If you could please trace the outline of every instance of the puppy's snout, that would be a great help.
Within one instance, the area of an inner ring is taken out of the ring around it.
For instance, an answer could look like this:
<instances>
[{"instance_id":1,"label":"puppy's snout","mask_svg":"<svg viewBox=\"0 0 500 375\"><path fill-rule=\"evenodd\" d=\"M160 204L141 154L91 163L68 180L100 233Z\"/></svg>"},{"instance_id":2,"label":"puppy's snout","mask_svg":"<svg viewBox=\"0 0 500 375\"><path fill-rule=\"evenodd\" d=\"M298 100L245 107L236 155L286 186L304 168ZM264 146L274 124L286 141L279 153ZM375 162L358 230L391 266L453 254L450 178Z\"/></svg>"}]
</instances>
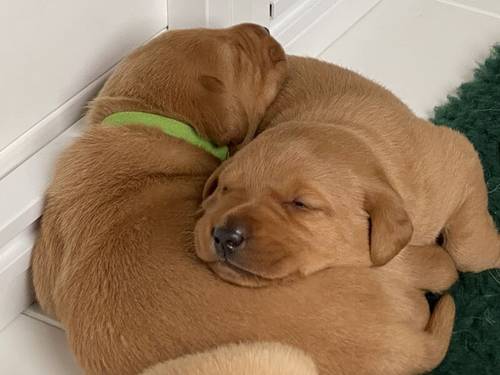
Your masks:
<instances>
[{"instance_id":1,"label":"puppy's snout","mask_svg":"<svg viewBox=\"0 0 500 375\"><path fill-rule=\"evenodd\" d=\"M213 240L217 255L221 258L225 259L242 248L245 240L244 232L243 232L242 228L236 227L223 226L213 227L212 234Z\"/></svg>"}]
</instances>

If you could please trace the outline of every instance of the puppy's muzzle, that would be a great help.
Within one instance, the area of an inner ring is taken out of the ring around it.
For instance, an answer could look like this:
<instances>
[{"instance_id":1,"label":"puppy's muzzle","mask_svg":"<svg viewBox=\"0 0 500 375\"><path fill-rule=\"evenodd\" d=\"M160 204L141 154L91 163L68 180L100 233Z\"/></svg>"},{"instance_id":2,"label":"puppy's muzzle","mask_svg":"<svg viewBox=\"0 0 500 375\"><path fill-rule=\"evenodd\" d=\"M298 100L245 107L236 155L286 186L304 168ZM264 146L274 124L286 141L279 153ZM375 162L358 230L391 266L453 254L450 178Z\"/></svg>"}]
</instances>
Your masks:
<instances>
[{"instance_id":1,"label":"puppy's muzzle","mask_svg":"<svg viewBox=\"0 0 500 375\"><path fill-rule=\"evenodd\" d=\"M223 226L219 226L212 229L212 236L215 249L218 257L224 260L237 252L242 249L245 241L245 237L242 228L236 227Z\"/></svg>"}]
</instances>

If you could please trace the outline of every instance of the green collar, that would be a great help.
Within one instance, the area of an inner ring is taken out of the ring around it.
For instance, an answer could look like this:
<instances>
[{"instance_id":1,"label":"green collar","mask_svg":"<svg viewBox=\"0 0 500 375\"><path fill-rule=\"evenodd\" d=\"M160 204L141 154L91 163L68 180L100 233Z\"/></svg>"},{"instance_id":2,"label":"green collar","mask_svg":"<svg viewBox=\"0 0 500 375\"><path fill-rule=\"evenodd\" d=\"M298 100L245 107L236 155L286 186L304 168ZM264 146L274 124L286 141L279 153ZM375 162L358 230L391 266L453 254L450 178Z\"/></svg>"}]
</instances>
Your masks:
<instances>
[{"instance_id":1,"label":"green collar","mask_svg":"<svg viewBox=\"0 0 500 375\"><path fill-rule=\"evenodd\" d=\"M136 124L140 124L146 126L156 127L160 129L166 134L176 138L181 139L191 144L204 150L222 161L226 160L229 157L228 146L217 147L209 141L200 137L191 126L171 118L149 113L141 112L117 112L106 117L103 121L105 125L118 126Z\"/></svg>"}]
</instances>

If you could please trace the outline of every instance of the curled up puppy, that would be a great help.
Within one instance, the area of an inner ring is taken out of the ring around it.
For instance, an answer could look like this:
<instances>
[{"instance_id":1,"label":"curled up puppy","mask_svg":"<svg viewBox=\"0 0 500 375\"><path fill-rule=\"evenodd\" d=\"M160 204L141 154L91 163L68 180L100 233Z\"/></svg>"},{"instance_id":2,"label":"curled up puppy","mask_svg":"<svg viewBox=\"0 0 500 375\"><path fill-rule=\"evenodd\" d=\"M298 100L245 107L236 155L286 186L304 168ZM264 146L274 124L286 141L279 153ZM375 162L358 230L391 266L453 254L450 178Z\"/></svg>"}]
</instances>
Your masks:
<instances>
[{"instance_id":1,"label":"curled up puppy","mask_svg":"<svg viewBox=\"0 0 500 375\"><path fill-rule=\"evenodd\" d=\"M331 64L307 58L289 57L289 76L278 96L270 107L260 128L267 129L214 173L205 187L204 214L196 225L197 254L222 276L266 284L265 280L305 276L332 266L380 266L390 261L406 246L418 247L433 244L441 234L444 239L443 247L453 259L458 270L478 272L488 268L500 267L500 238L488 210L487 190L479 157L470 142L462 135L448 127L438 127L417 117L391 93L380 86L354 73Z\"/></svg>"},{"instance_id":2,"label":"curled up puppy","mask_svg":"<svg viewBox=\"0 0 500 375\"><path fill-rule=\"evenodd\" d=\"M152 302L137 303L139 296L157 289L158 282L169 269L158 266L169 248L188 249L192 246L191 234L203 184L208 176L227 155L227 149L244 143L253 137L266 109L275 97L286 76L287 64L283 49L262 26L244 24L225 29L197 29L166 32L135 51L120 63L90 106L86 121L90 128L63 153L56 166L55 173L47 192L39 236L33 254L32 263L33 281L37 299L43 310L60 320L66 329L70 345L82 367L90 374L132 374L163 358L157 350L132 350L131 345L141 347L141 340L154 325L138 328L132 324L142 318L162 323L161 317L154 318L156 311L148 310ZM166 242L157 244L166 235Z\"/></svg>"}]
</instances>

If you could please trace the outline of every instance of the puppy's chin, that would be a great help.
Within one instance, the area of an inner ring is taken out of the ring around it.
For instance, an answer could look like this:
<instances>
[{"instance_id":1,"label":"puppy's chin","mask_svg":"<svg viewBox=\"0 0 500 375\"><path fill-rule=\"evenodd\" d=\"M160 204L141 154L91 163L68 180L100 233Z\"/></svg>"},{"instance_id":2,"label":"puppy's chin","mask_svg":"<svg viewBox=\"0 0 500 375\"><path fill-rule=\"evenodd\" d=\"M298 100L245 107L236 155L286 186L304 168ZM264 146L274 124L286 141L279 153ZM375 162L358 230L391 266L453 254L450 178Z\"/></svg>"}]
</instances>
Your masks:
<instances>
[{"instance_id":1,"label":"puppy's chin","mask_svg":"<svg viewBox=\"0 0 500 375\"><path fill-rule=\"evenodd\" d=\"M213 263L209 263L209 266L214 273L218 276L225 281L239 286L256 288L263 287L270 285L274 281L267 279L265 279L249 272L248 271L242 270L225 262L215 262Z\"/></svg>"}]
</instances>

